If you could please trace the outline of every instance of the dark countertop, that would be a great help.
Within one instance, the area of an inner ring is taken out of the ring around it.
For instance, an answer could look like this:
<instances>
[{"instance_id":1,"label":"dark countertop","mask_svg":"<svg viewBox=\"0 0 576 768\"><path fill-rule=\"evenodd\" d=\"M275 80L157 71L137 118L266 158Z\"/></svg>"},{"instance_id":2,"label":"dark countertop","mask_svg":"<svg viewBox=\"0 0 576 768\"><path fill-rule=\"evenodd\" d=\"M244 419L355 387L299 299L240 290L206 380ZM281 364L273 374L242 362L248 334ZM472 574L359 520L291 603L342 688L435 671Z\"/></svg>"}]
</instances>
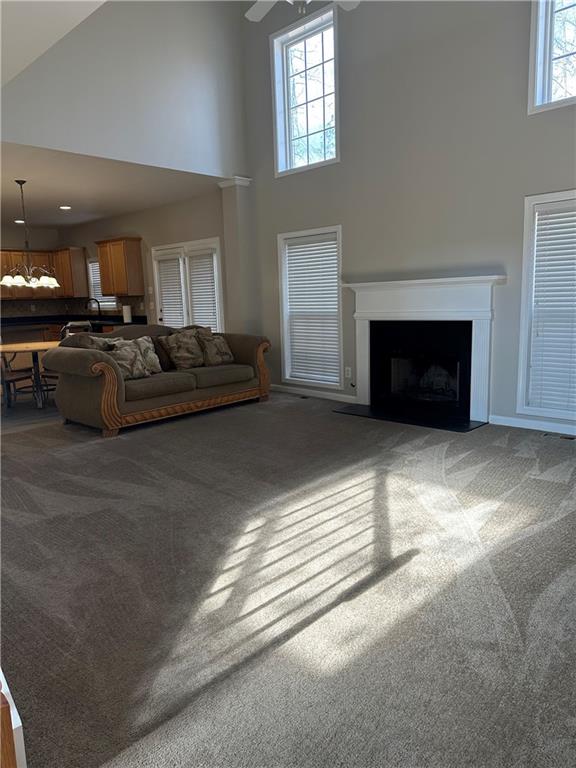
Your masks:
<instances>
[{"instance_id":1,"label":"dark countertop","mask_svg":"<svg viewBox=\"0 0 576 768\"><path fill-rule=\"evenodd\" d=\"M112 325L124 325L122 315L115 314L98 316L97 314L69 314L65 315L45 315L33 316L29 315L18 317L1 317L1 323L4 327L33 328L46 327L49 325L58 325L62 326L71 321L89 321L93 327ZM147 320L146 316L133 316L132 324L147 324Z\"/></svg>"}]
</instances>

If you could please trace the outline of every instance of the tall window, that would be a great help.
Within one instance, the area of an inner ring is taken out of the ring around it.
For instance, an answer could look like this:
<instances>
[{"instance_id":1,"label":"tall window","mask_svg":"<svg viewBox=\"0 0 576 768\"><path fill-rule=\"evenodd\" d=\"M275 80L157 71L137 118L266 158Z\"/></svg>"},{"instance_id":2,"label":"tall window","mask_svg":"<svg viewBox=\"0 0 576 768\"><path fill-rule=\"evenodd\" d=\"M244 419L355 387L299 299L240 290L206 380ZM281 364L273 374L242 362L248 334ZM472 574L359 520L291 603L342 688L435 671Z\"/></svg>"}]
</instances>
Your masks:
<instances>
[{"instance_id":1,"label":"tall window","mask_svg":"<svg viewBox=\"0 0 576 768\"><path fill-rule=\"evenodd\" d=\"M576 102L576 0L539 0L533 3L531 56L530 110L534 111Z\"/></svg>"},{"instance_id":2,"label":"tall window","mask_svg":"<svg viewBox=\"0 0 576 768\"><path fill-rule=\"evenodd\" d=\"M90 297L95 299L99 302L101 309L117 309L117 298L114 296L106 296L102 295L100 271L99 261L92 260L87 263Z\"/></svg>"},{"instance_id":3,"label":"tall window","mask_svg":"<svg viewBox=\"0 0 576 768\"><path fill-rule=\"evenodd\" d=\"M210 327L214 331L223 331L223 304L222 300L219 247L219 239L211 239L162 247L152 249L155 268L157 311L158 321L169 326L178 327L194 324Z\"/></svg>"},{"instance_id":4,"label":"tall window","mask_svg":"<svg viewBox=\"0 0 576 768\"><path fill-rule=\"evenodd\" d=\"M337 94L334 11L330 9L307 19L291 28L272 37L272 58L275 106L276 168L278 174L336 160L338 156Z\"/></svg>"},{"instance_id":5,"label":"tall window","mask_svg":"<svg viewBox=\"0 0 576 768\"><path fill-rule=\"evenodd\" d=\"M576 420L576 190L526 198L525 242L518 405L518 411L522 413Z\"/></svg>"},{"instance_id":6,"label":"tall window","mask_svg":"<svg viewBox=\"0 0 576 768\"><path fill-rule=\"evenodd\" d=\"M341 236L339 227L302 232L279 235L279 242L282 307L283 377L288 381L334 387L341 387L341 365L340 266Z\"/></svg>"}]
</instances>

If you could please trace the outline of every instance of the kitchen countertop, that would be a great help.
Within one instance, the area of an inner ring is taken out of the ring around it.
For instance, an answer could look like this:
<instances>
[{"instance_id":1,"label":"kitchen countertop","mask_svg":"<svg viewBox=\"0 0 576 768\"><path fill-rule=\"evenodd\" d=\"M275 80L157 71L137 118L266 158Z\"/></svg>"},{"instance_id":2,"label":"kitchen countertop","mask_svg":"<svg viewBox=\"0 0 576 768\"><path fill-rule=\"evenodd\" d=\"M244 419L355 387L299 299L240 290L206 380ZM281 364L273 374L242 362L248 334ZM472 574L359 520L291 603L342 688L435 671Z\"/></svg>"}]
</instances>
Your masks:
<instances>
[{"instance_id":1,"label":"kitchen countertop","mask_svg":"<svg viewBox=\"0 0 576 768\"><path fill-rule=\"evenodd\" d=\"M34 328L39 329L39 327L45 328L51 325L57 325L62 326L71 321L89 321L94 327L108 325L125 325L122 315L113 314L109 315L87 314L71 314L67 315L45 315L33 316L29 315L17 317L1 317L1 323L5 328L16 327L20 329ZM133 316L132 324L145 324L148 322L146 316Z\"/></svg>"}]
</instances>

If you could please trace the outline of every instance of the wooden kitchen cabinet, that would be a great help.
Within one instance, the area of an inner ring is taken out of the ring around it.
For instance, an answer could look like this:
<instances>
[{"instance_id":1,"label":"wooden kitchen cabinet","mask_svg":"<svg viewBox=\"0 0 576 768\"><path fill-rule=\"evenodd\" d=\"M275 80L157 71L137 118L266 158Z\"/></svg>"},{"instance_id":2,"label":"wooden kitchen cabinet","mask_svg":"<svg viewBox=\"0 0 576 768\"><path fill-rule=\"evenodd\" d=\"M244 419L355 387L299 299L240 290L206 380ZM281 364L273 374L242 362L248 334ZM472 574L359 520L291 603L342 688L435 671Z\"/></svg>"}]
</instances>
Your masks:
<instances>
[{"instance_id":1,"label":"wooden kitchen cabinet","mask_svg":"<svg viewBox=\"0 0 576 768\"><path fill-rule=\"evenodd\" d=\"M83 248L66 248L55 252L43 251L31 251L27 254L22 251L1 251L1 266L2 274L20 264L25 263L39 267L53 268L57 279L60 284L60 288L54 289L41 287L34 289L26 287L20 287L6 288L0 285L0 298L5 299L41 299L85 297L89 296L86 260Z\"/></svg>"},{"instance_id":2,"label":"wooden kitchen cabinet","mask_svg":"<svg viewBox=\"0 0 576 768\"><path fill-rule=\"evenodd\" d=\"M97 241L102 295L121 296L144 295L144 280L141 249L141 237L128 237Z\"/></svg>"},{"instance_id":3,"label":"wooden kitchen cabinet","mask_svg":"<svg viewBox=\"0 0 576 768\"><path fill-rule=\"evenodd\" d=\"M54 289L54 296L57 298L87 298L89 295L89 290L86 258L83 248L70 247L53 252L53 265L57 279L60 284L60 288Z\"/></svg>"}]
</instances>

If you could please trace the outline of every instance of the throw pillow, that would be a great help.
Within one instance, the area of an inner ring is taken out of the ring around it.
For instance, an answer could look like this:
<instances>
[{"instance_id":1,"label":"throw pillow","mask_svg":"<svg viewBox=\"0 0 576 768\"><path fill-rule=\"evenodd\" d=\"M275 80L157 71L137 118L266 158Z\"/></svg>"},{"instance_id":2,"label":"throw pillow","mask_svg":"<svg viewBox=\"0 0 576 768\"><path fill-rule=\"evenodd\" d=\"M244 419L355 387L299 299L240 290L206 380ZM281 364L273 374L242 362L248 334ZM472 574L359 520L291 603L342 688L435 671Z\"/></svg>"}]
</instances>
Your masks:
<instances>
[{"instance_id":1,"label":"throw pillow","mask_svg":"<svg viewBox=\"0 0 576 768\"><path fill-rule=\"evenodd\" d=\"M180 370L202 366L204 361L204 356L198 338L198 333L196 329L180 331L164 337L158 337L162 345L166 350L177 370Z\"/></svg>"},{"instance_id":2,"label":"throw pillow","mask_svg":"<svg viewBox=\"0 0 576 768\"><path fill-rule=\"evenodd\" d=\"M225 338L219 334L213 334L210 328L203 328L198 330L198 337L202 346L204 357L204 364L208 366L215 366L234 362L234 358L230 348Z\"/></svg>"},{"instance_id":3,"label":"throw pillow","mask_svg":"<svg viewBox=\"0 0 576 768\"><path fill-rule=\"evenodd\" d=\"M146 367L150 374L157 374L162 372L162 368L161 363L156 353L154 344L152 338L149 336L143 336L133 340L139 347L142 353Z\"/></svg>"},{"instance_id":4,"label":"throw pillow","mask_svg":"<svg viewBox=\"0 0 576 768\"><path fill-rule=\"evenodd\" d=\"M166 337L163 335L152 337L155 352L160 362L163 371L173 370L175 367L162 341Z\"/></svg>"},{"instance_id":5,"label":"throw pillow","mask_svg":"<svg viewBox=\"0 0 576 768\"><path fill-rule=\"evenodd\" d=\"M112 344L105 351L116 361L125 380L146 378L151 375L148 369L142 350L142 346L138 343L141 339L137 339L132 341L119 339Z\"/></svg>"}]
</instances>

